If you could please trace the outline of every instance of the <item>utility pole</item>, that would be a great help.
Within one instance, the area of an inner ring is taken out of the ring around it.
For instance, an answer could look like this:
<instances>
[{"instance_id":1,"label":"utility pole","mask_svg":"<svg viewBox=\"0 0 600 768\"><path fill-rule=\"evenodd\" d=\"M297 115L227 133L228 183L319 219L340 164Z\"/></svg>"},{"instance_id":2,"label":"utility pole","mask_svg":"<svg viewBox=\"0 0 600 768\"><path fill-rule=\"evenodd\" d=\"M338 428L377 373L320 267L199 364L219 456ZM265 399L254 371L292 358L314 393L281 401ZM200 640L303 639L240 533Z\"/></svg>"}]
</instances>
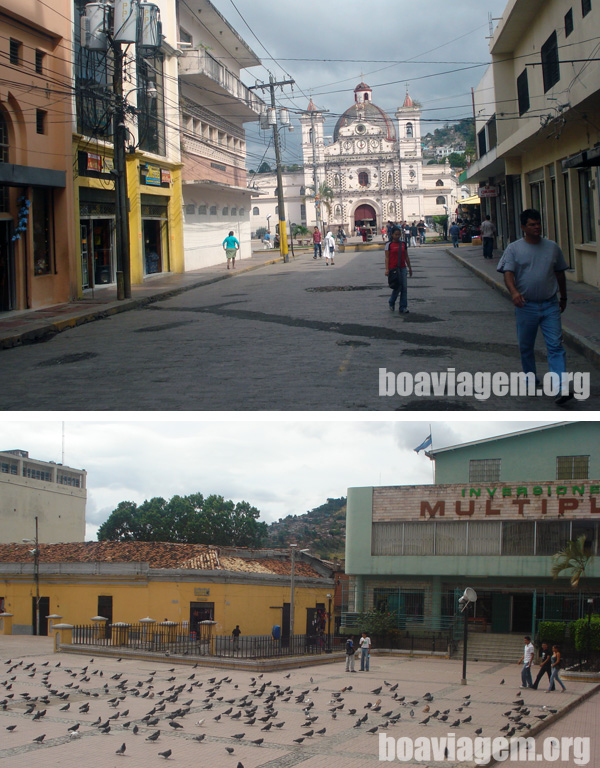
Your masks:
<instances>
[{"instance_id":1,"label":"utility pole","mask_svg":"<svg viewBox=\"0 0 600 768\"><path fill-rule=\"evenodd\" d=\"M273 129L273 133L275 152L277 180L278 202L279 230L280 250L284 263L289 262L286 220L285 214L281 160L279 131L277 123L275 95L275 87L294 84L295 80L288 80L276 82L274 76L270 75L269 80L269 84L257 84L253 86L249 86L249 90L257 89L270 91L271 111L269 118L269 123Z\"/></svg>"},{"instance_id":2,"label":"utility pole","mask_svg":"<svg viewBox=\"0 0 600 768\"><path fill-rule=\"evenodd\" d=\"M125 101L123 95L123 63L124 55L121 44L113 41L112 46L114 54L113 92L115 100L113 137L114 137L114 167L117 215L116 220L117 255L117 299L131 298L131 284L128 197L127 185L125 147L127 132L125 121Z\"/></svg>"}]
</instances>

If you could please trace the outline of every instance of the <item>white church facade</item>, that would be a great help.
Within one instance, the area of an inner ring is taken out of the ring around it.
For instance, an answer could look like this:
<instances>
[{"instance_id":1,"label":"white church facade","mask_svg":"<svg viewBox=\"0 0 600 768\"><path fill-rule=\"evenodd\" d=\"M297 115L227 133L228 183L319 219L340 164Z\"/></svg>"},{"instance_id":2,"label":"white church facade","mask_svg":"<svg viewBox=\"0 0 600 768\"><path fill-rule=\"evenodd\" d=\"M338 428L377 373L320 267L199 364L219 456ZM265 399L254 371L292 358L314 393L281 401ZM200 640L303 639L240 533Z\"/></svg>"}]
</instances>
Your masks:
<instances>
[{"instance_id":1,"label":"white church facade","mask_svg":"<svg viewBox=\"0 0 600 768\"><path fill-rule=\"evenodd\" d=\"M424 220L431 224L432 216L454 213L458 194L458 181L448 163L424 166L421 143L421 110L407 94L403 104L395 113L395 121L372 102L372 89L362 81L355 89L355 103L341 115L335 126L331 143L325 144L324 133L325 117L317 109L311 100L307 110L301 117L305 188L326 183L334 194L329 210L321 207L321 218L334 232L342 225L348 234L354 227L368 224L378 230L390 220L394 222ZM316 207L307 200L305 224L311 228L316 224Z\"/></svg>"}]
</instances>

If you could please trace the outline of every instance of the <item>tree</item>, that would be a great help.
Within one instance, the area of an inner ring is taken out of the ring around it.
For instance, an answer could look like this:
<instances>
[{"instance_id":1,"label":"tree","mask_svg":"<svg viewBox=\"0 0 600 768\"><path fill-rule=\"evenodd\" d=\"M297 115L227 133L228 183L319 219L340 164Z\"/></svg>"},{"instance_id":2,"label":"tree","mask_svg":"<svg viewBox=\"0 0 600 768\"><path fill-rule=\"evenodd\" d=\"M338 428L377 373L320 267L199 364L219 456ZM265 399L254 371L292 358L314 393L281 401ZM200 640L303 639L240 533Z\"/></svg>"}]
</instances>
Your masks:
<instances>
[{"instance_id":1,"label":"tree","mask_svg":"<svg viewBox=\"0 0 600 768\"><path fill-rule=\"evenodd\" d=\"M467 162L465 154L460 153L456 152L452 152L446 157L449 163L452 168L466 168Z\"/></svg>"},{"instance_id":2,"label":"tree","mask_svg":"<svg viewBox=\"0 0 600 768\"><path fill-rule=\"evenodd\" d=\"M269 164L265 161L263 161L259 167L257 172L260 173L270 173L273 171L272 170Z\"/></svg>"},{"instance_id":3,"label":"tree","mask_svg":"<svg viewBox=\"0 0 600 768\"><path fill-rule=\"evenodd\" d=\"M292 231L293 237L299 238L308 236L309 232L308 228L303 225L299 225L293 224Z\"/></svg>"},{"instance_id":4,"label":"tree","mask_svg":"<svg viewBox=\"0 0 600 768\"><path fill-rule=\"evenodd\" d=\"M585 577L585 570L593 558L590 545L587 541L585 535L581 535L576 541L569 541L564 548L553 556L553 562L551 568L551 574L555 580L565 571L571 571L570 578L571 587L577 588L581 578Z\"/></svg>"},{"instance_id":5,"label":"tree","mask_svg":"<svg viewBox=\"0 0 600 768\"><path fill-rule=\"evenodd\" d=\"M305 203L307 198L315 200L324 205L329 215L331 212L331 203L334 197L334 193L331 187L325 182L321 182L318 187L316 194L314 186L306 188L305 195Z\"/></svg>"},{"instance_id":6,"label":"tree","mask_svg":"<svg viewBox=\"0 0 600 768\"><path fill-rule=\"evenodd\" d=\"M259 510L244 501L236 503L221 496L211 495L205 498L200 492L187 496L174 496L168 502L159 496L145 501L139 506L132 502L121 502L98 530L98 541L151 541L256 547L261 545L267 533L267 523L258 522Z\"/></svg>"}]
</instances>

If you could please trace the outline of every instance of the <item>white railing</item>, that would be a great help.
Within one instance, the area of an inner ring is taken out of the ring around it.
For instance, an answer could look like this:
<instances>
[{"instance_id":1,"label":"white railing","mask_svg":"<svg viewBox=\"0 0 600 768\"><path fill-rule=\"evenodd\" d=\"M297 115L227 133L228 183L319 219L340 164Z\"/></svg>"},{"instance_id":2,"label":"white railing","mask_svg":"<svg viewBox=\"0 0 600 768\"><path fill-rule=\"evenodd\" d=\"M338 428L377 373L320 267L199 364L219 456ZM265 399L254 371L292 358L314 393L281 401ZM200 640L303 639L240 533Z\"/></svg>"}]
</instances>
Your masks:
<instances>
[{"instance_id":1,"label":"white railing","mask_svg":"<svg viewBox=\"0 0 600 768\"><path fill-rule=\"evenodd\" d=\"M181 75L203 74L209 77L235 97L245 102L248 107L259 113L262 105L260 99L241 82L239 78L218 61L205 50L185 50L179 61L179 70Z\"/></svg>"}]
</instances>

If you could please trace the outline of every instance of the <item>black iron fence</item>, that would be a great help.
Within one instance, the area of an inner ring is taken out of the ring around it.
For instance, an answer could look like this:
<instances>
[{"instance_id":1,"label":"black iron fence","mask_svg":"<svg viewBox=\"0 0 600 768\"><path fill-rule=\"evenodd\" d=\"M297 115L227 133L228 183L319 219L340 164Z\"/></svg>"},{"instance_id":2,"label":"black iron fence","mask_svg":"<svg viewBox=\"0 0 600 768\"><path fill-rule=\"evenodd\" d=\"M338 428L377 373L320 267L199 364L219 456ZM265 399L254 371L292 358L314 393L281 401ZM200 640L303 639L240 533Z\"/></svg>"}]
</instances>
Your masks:
<instances>
[{"instance_id":1,"label":"black iron fence","mask_svg":"<svg viewBox=\"0 0 600 768\"><path fill-rule=\"evenodd\" d=\"M190 631L188 625L172 623L157 625L129 624L109 624L104 622L94 626L84 625L74 626L72 642L77 645L108 647L116 649L128 649L180 655L205 656L258 659L292 655L315 655L343 650L345 645L346 637L319 635L298 635L276 638L270 635L241 636L236 639L229 635L213 635L210 627L199 625L194 631Z\"/></svg>"}]
</instances>

